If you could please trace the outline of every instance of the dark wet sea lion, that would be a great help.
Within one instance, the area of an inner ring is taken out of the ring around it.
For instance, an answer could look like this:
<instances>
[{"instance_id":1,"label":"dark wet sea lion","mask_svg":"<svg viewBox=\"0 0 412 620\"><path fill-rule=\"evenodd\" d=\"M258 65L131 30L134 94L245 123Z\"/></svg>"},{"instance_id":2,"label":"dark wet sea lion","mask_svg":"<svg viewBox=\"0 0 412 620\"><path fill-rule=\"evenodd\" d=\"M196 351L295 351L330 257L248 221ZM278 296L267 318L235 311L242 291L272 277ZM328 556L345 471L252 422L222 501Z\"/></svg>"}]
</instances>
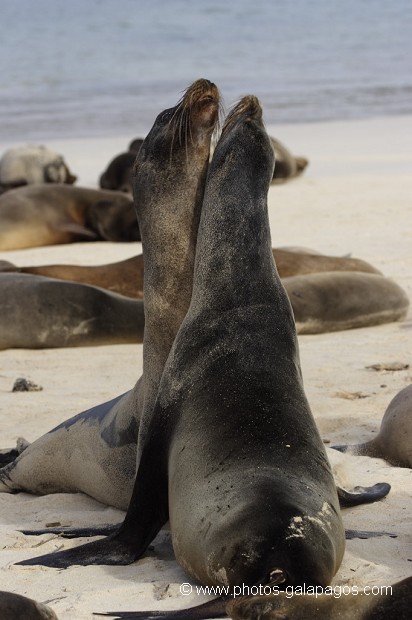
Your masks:
<instances>
[{"instance_id":1,"label":"dark wet sea lion","mask_svg":"<svg viewBox=\"0 0 412 620\"><path fill-rule=\"evenodd\" d=\"M143 298L143 254L128 259L113 263L95 266L59 265L50 265L17 267L5 261L0 261L0 271L16 271L24 273L29 273L92 284L126 296L139 299ZM374 273L380 273L373 266L360 259L319 255L273 248L273 253L280 278L323 271L358 271Z\"/></svg>"},{"instance_id":2,"label":"dark wet sea lion","mask_svg":"<svg viewBox=\"0 0 412 620\"><path fill-rule=\"evenodd\" d=\"M67 551L27 561L54 566L96 563L128 563L141 556L161 526L169 519L173 545L177 560L190 576L204 584L234 586L244 583L329 584L341 561L344 549L344 535L336 489L327 456L303 390L296 334L290 304L276 271L271 250L266 194L272 177L274 158L270 142L262 123L260 104L255 97L245 97L228 117L210 165L198 234L191 305L176 337L164 370L157 396L143 412L139 434L136 481L125 521L117 535Z\"/></svg>"},{"instance_id":3,"label":"dark wet sea lion","mask_svg":"<svg viewBox=\"0 0 412 620\"><path fill-rule=\"evenodd\" d=\"M65 243L76 241L104 239L113 241L124 240L140 240L139 229L132 202L129 196L124 193L54 184L32 185L11 190L0 196L0 250L10 250Z\"/></svg>"},{"instance_id":4,"label":"dark wet sea lion","mask_svg":"<svg viewBox=\"0 0 412 620\"><path fill-rule=\"evenodd\" d=\"M121 153L113 158L99 178L99 186L103 189L117 190L119 191L131 193L132 191L132 184L133 168L136 157L136 153L131 151Z\"/></svg>"},{"instance_id":5,"label":"dark wet sea lion","mask_svg":"<svg viewBox=\"0 0 412 620\"><path fill-rule=\"evenodd\" d=\"M52 609L45 605L37 602L27 597L14 593L4 591L0 591L0 616L1 620L57 620L57 616Z\"/></svg>"},{"instance_id":6,"label":"dark wet sea lion","mask_svg":"<svg viewBox=\"0 0 412 620\"><path fill-rule=\"evenodd\" d=\"M383 417L377 437L366 442L357 445L333 446L335 449L355 455L360 455L383 459L396 466L412 468L412 384L404 388L392 399L387 408Z\"/></svg>"},{"instance_id":7,"label":"dark wet sea lion","mask_svg":"<svg viewBox=\"0 0 412 620\"><path fill-rule=\"evenodd\" d=\"M28 349L85 346L143 342L144 314L143 301L134 300L103 289L81 283L59 280L36 275L17 273L0 273L0 350L10 348L23 348Z\"/></svg>"},{"instance_id":8,"label":"dark wet sea lion","mask_svg":"<svg viewBox=\"0 0 412 620\"><path fill-rule=\"evenodd\" d=\"M406 316L409 306L409 299L404 290L392 280L376 274L369 273L337 271L333 272L314 273L282 279L292 305L298 334L311 334L357 328L391 322L400 320Z\"/></svg>"},{"instance_id":9,"label":"dark wet sea lion","mask_svg":"<svg viewBox=\"0 0 412 620\"><path fill-rule=\"evenodd\" d=\"M132 390L125 394L71 418L37 440L23 451L18 458L0 470L0 491L7 492L26 491L42 494L56 492L83 492L106 504L126 509L130 501L136 469L136 444L144 397L154 390L176 332L189 306L197 229L209 157L210 140L218 118L219 94L215 85L206 80L198 80L188 89L180 102L174 108L165 111L158 116L139 156L141 165L136 175L139 199L138 208L145 233L144 244L150 245L148 279L152 292L146 301L146 313L150 311L151 319L146 327L145 345L146 353L144 373ZM148 325L156 330L156 334L147 334ZM150 269L151 259L156 264ZM174 261L168 260L173 253ZM154 341L150 351L150 340ZM145 216L149 221L144 225ZM149 380L148 373L153 373Z\"/></svg>"},{"instance_id":10,"label":"dark wet sea lion","mask_svg":"<svg viewBox=\"0 0 412 620\"><path fill-rule=\"evenodd\" d=\"M227 614L234 620L409 620L411 612L412 600L412 576L389 586L368 586L364 588L356 586L331 586L328 594L319 593L307 594L293 594L293 591L259 596L243 597L231 601L226 608ZM121 618L128 616L117 616Z\"/></svg>"}]
</instances>

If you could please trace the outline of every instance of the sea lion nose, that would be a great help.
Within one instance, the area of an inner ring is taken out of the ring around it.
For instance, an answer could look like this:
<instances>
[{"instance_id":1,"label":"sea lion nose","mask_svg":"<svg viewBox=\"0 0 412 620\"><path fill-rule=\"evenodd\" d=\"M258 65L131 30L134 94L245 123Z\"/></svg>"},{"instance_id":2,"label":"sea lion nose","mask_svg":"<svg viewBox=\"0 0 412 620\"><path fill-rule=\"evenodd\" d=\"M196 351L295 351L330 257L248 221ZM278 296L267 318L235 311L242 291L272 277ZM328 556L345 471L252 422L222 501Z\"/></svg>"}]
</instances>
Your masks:
<instances>
[{"instance_id":1,"label":"sea lion nose","mask_svg":"<svg viewBox=\"0 0 412 620\"><path fill-rule=\"evenodd\" d=\"M279 585L284 583L288 580L288 576L285 570L284 570L280 568L272 568L268 574L267 580L267 584L268 583L272 585Z\"/></svg>"}]
</instances>

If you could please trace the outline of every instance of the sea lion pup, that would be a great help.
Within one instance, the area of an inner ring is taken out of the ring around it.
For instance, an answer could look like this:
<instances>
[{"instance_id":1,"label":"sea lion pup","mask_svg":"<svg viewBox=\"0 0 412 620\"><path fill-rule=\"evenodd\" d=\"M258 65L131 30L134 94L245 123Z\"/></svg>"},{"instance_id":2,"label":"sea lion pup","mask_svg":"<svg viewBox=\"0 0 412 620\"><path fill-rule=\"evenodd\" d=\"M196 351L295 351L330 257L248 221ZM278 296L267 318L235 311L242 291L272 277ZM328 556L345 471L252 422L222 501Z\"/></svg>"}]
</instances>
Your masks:
<instances>
[{"instance_id":1,"label":"sea lion pup","mask_svg":"<svg viewBox=\"0 0 412 620\"><path fill-rule=\"evenodd\" d=\"M61 265L49 265L17 267L6 261L0 261L0 271L17 271L23 273L30 273L68 280L72 280L86 283L101 287L126 296L139 299L143 298L143 255L138 255L128 259L113 263L95 266ZM273 253L279 274L281 278L320 271L357 271L379 273L374 267L361 259L318 255L301 252L299 253L273 248Z\"/></svg>"},{"instance_id":2,"label":"sea lion pup","mask_svg":"<svg viewBox=\"0 0 412 620\"><path fill-rule=\"evenodd\" d=\"M333 272L314 273L286 278L282 280L292 305L298 334L312 334L343 330L382 324L403 319L406 315L409 307L409 298L403 289L393 281L377 274L369 273L337 271Z\"/></svg>"},{"instance_id":3,"label":"sea lion pup","mask_svg":"<svg viewBox=\"0 0 412 620\"><path fill-rule=\"evenodd\" d=\"M70 171L62 156L54 151L44 146L27 145L27 146L14 147L7 150L0 159L0 185L6 190L20 186L41 183L55 183L72 184L78 179Z\"/></svg>"},{"instance_id":4,"label":"sea lion pup","mask_svg":"<svg viewBox=\"0 0 412 620\"><path fill-rule=\"evenodd\" d=\"M51 608L41 603L39 603L27 597L14 593L4 591L0 591L0 616L2 620L57 620L57 617Z\"/></svg>"},{"instance_id":5,"label":"sea lion pup","mask_svg":"<svg viewBox=\"0 0 412 620\"><path fill-rule=\"evenodd\" d=\"M37 184L10 190L0 196L0 250L10 250L88 240L102 240L119 241L140 240L139 228L131 198L125 193L55 184L41 185Z\"/></svg>"},{"instance_id":6,"label":"sea lion pup","mask_svg":"<svg viewBox=\"0 0 412 620\"><path fill-rule=\"evenodd\" d=\"M270 136L270 140L275 153L275 167L273 175L272 183L280 183L300 175L305 169L310 162L304 157L294 157L285 146L276 139Z\"/></svg>"},{"instance_id":7,"label":"sea lion pup","mask_svg":"<svg viewBox=\"0 0 412 620\"><path fill-rule=\"evenodd\" d=\"M143 242L146 264L149 260L148 283L152 290L145 303L145 313L152 316L146 321L144 373L132 390L107 402L71 418L37 440L24 450L18 458L0 471L0 491L7 492L26 491L39 494L58 492L83 492L103 503L126 510L130 500L136 469L136 446L145 385L154 390L155 377L159 377L178 328L190 303L196 235L208 163L211 137L218 120L219 106L219 94L216 86L207 80L198 80L188 88L180 102L174 107L159 114L139 156L141 164L136 175L136 185L139 189L138 210L145 234ZM146 331L152 327L157 331L153 336ZM157 335L154 349L149 349ZM156 263L150 269L150 260ZM149 382L148 373L154 373ZM146 245L151 247L146 255ZM146 226L143 218L148 218Z\"/></svg>"},{"instance_id":8,"label":"sea lion pup","mask_svg":"<svg viewBox=\"0 0 412 620\"><path fill-rule=\"evenodd\" d=\"M399 392L391 401L388 406L383 417L378 435L377 437L367 442L356 445L331 446L335 449L355 455L360 455L384 459L395 466L412 468L412 383Z\"/></svg>"},{"instance_id":9,"label":"sea lion pup","mask_svg":"<svg viewBox=\"0 0 412 620\"><path fill-rule=\"evenodd\" d=\"M139 436L136 481L126 518L117 535L70 550L28 561L57 567L72 564L126 564L140 557L168 517L176 559L189 575L201 583L233 587L240 584L270 583L328 585L340 564L344 550L344 534L335 484L326 454L303 389L296 333L290 304L278 276L271 249L266 197L273 172L274 154L262 121L261 107L254 96L244 97L227 118L209 169L198 234L191 304L170 351L153 408L144 409Z\"/></svg>"},{"instance_id":10,"label":"sea lion pup","mask_svg":"<svg viewBox=\"0 0 412 620\"><path fill-rule=\"evenodd\" d=\"M0 350L11 348L21 348L30 349L136 343L143 341L144 321L144 309L142 300L134 300L91 285L20 273L0 273Z\"/></svg>"},{"instance_id":11,"label":"sea lion pup","mask_svg":"<svg viewBox=\"0 0 412 620\"><path fill-rule=\"evenodd\" d=\"M363 588L355 586L330 586L328 594L317 593L302 595L284 592L252 597L242 597L229 602L226 608L227 614L234 620L409 620L411 612L412 600L412 576L389 586L369 586L363 593ZM357 594L342 594L347 590L353 592L356 587Z\"/></svg>"}]
</instances>

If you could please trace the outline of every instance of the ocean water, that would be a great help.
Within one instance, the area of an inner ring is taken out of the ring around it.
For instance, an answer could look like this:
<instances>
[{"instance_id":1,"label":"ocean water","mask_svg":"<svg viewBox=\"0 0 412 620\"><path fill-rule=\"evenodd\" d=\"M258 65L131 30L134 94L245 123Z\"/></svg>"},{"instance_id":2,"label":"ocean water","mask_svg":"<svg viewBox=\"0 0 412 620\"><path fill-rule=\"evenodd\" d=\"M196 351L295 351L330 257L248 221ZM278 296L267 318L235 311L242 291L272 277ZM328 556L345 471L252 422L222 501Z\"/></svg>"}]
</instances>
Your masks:
<instances>
[{"instance_id":1,"label":"ocean water","mask_svg":"<svg viewBox=\"0 0 412 620\"><path fill-rule=\"evenodd\" d=\"M25 142L50 138L125 135L132 137L143 134L150 128L157 113L176 102L187 85L199 77L206 77L218 84L227 107L246 94L253 93L261 99L267 124L295 123L334 119L348 119L412 113L412 0L292 0L235 0L25 0L1 0L0 72L1 76L0 119L0 140Z\"/></svg>"}]
</instances>

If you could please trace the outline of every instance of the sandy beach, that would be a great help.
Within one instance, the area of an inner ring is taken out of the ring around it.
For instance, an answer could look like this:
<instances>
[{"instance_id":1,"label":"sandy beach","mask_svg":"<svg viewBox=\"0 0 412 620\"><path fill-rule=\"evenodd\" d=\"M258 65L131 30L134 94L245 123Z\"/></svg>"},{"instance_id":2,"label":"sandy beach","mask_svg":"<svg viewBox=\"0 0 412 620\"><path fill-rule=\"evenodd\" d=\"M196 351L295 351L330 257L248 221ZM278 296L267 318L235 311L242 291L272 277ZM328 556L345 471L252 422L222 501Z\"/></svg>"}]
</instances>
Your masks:
<instances>
[{"instance_id":1,"label":"sandy beach","mask_svg":"<svg viewBox=\"0 0 412 620\"><path fill-rule=\"evenodd\" d=\"M286 125L268 128L269 133L284 143L294 154L306 156L311 163L301 178L282 185L272 186L269 192L269 212L273 246L303 246L326 254L351 255L368 261L403 287L412 301L412 116L401 116L369 120ZM61 620L91 620L93 613L113 610L178 609L202 603L205 599L194 592L186 597L180 593L180 584L191 582L174 559L167 530L161 532L145 557L128 567L75 567L65 570L16 566L14 562L78 544L49 534L38 537L23 536L18 529L42 527L52 522L72 526L120 522L123 513L79 494L62 494L39 497L21 493L16 495L0 494L0 589L16 592L49 604ZM376 436L385 409L397 392L412 382L412 310L403 322L328 334L299 337L303 375L307 395L322 436L327 445L363 442ZM0 352L0 423L2 448L11 447L20 435L31 441L71 416L130 389L142 372L142 345L130 345L48 350L8 350ZM380 459L348 455L327 449L339 484L346 487L386 482L392 485L390 495L379 503L343 510L345 528L389 532L395 535L348 541L344 560L332 583L336 585L389 585L412 574L412 470L392 466ZM141 243L109 243L99 242L46 247L0 253L0 258L22 266L51 263L100 264L127 258L141 252ZM48 141L46 145L63 154L71 170L79 176L77 184L96 188L99 176L113 156L126 149L134 134L117 138ZM26 377L44 388L39 392L11 393L16 378ZM376 371L366 367L375 363L401 362L409 367L399 371ZM0 143L0 154L12 144Z\"/></svg>"}]
</instances>

